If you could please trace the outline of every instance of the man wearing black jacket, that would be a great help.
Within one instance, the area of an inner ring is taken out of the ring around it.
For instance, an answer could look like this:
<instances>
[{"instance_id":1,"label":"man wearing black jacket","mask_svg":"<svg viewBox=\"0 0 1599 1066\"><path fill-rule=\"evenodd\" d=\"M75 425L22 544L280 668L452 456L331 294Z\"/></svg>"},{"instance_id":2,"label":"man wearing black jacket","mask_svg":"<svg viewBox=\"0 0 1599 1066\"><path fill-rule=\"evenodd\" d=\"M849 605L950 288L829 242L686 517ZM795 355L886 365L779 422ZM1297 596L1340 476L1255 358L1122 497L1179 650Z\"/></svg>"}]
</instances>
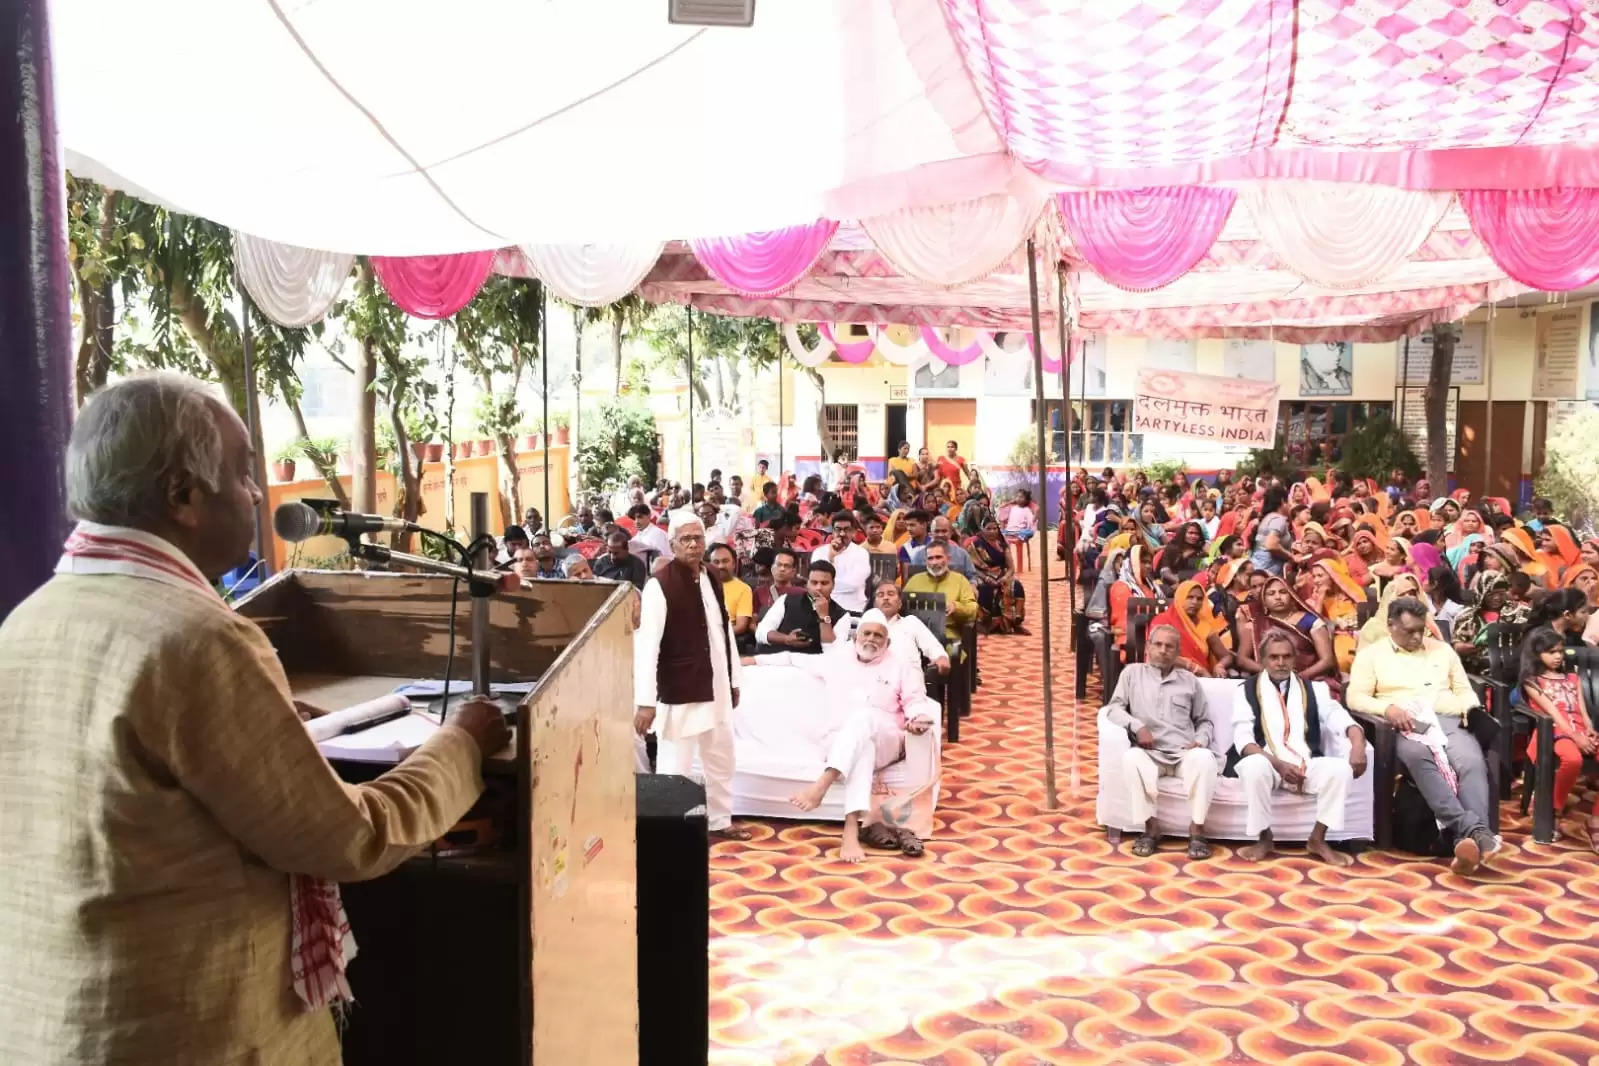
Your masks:
<instances>
[{"instance_id":1,"label":"man wearing black jacket","mask_svg":"<svg viewBox=\"0 0 1599 1066\"><path fill-rule=\"evenodd\" d=\"M776 599L756 628L757 655L782 651L813 654L822 652L825 646L848 638L851 616L831 598L835 571L830 563L819 560L811 563L805 595L787 594Z\"/></svg>"}]
</instances>

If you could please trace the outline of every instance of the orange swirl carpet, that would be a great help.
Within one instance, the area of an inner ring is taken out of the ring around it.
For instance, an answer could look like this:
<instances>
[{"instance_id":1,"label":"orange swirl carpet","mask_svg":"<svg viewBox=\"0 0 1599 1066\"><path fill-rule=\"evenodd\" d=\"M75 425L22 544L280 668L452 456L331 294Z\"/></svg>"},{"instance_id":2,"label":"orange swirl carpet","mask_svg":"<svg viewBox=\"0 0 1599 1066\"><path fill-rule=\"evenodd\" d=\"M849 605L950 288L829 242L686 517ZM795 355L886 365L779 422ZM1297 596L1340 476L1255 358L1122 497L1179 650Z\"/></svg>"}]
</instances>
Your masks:
<instances>
[{"instance_id":1,"label":"orange swirl carpet","mask_svg":"<svg viewBox=\"0 0 1599 1066\"><path fill-rule=\"evenodd\" d=\"M1439 863L1368 851L1343 872L1306 860L1293 846L1273 864L1246 864L1226 846L1198 864L1169 849L1146 861L1111 849L1094 821L1096 689L1078 706L1065 654L1056 656L1055 712L1061 810L1044 809L1042 688L1036 571L1028 583L1033 637L985 638L980 653L984 682L958 744L946 747L938 828L921 860L876 855L857 868L835 861L839 826L786 822L756 823L753 843L721 843L712 850L710 1061L717 1066L916 1063L940 1066L1240 1062L1331 1064L1599 1063L1599 860L1577 843L1534 844L1511 803L1504 806L1506 847L1479 879L1458 879ZM1050 584L1057 647L1065 648L1066 585Z\"/></svg>"}]
</instances>

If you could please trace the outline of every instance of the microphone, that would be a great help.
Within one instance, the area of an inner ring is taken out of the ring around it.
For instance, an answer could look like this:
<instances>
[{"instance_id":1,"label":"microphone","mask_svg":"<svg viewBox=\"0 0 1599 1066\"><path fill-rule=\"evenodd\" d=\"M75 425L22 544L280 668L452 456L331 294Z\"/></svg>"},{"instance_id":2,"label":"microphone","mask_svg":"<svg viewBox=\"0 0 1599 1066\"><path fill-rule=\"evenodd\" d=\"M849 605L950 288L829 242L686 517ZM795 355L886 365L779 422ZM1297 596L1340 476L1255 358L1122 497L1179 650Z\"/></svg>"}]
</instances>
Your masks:
<instances>
[{"instance_id":1,"label":"microphone","mask_svg":"<svg viewBox=\"0 0 1599 1066\"><path fill-rule=\"evenodd\" d=\"M274 513L273 524L276 535L286 542L300 542L319 535L331 535L350 538L369 533L402 532L416 527L402 519L377 515L346 512L335 510L322 512L300 501L289 501L278 506Z\"/></svg>"}]
</instances>

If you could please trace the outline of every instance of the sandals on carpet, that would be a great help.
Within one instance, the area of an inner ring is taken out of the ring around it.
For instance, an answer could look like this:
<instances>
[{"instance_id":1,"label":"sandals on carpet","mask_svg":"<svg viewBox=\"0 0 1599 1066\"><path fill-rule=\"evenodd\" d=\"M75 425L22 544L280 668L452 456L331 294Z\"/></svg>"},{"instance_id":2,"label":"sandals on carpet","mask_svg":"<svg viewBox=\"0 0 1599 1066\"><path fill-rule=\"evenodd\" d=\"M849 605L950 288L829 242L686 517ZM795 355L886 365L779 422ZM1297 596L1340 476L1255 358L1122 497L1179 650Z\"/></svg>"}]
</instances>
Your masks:
<instances>
[{"instance_id":1,"label":"sandals on carpet","mask_svg":"<svg viewBox=\"0 0 1599 1066\"><path fill-rule=\"evenodd\" d=\"M908 857L921 857L924 853L924 844L913 832L906 828L901 827L898 831L899 845L902 854Z\"/></svg>"},{"instance_id":2,"label":"sandals on carpet","mask_svg":"<svg viewBox=\"0 0 1599 1066\"><path fill-rule=\"evenodd\" d=\"M1209 858L1212 854L1212 849L1208 842L1200 837L1190 837L1186 855L1191 859L1200 860Z\"/></svg>"},{"instance_id":3,"label":"sandals on carpet","mask_svg":"<svg viewBox=\"0 0 1599 1066\"><path fill-rule=\"evenodd\" d=\"M709 831L708 836L712 842L736 841L741 842L750 841L753 837L753 831L744 826L732 825L723 829Z\"/></svg>"},{"instance_id":4,"label":"sandals on carpet","mask_svg":"<svg viewBox=\"0 0 1599 1066\"><path fill-rule=\"evenodd\" d=\"M1154 854L1158 848L1158 839L1155 835L1148 833L1142 833L1135 841L1132 847L1132 854L1139 857L1148 857Z\"/></svg>"},{"instance_id":5,"label":"sandals on carpet","mask_svg":"<svg viewBox=\"0 0 1599 1066\"><path fill-rule=\"evenodd\" d=\"M898 832L893 827L881 822L875 822L860 829L859 838L862 844L871 848L883 850L900 850L901 845Z\"/></svg>"}]
</instances>

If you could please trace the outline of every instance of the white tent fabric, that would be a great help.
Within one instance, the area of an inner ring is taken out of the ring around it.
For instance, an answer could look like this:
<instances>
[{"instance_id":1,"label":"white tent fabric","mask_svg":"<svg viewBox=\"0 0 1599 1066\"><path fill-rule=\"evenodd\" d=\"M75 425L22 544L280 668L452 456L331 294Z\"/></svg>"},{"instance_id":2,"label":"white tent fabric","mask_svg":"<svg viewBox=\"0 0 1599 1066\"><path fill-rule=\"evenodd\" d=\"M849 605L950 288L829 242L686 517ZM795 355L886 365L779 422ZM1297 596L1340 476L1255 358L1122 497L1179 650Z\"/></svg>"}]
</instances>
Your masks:
<instances>
[{"instance_id":1,"label":"white tent fabric","mask_svg":"<svg viewBox=\"0 0 1599 1066\"><path fill-rule=\"evenodd\" d=\"M553 294L566 301L584 306L602 306L613 302L632 292L657 261L664 245L661 241L629 244L603 244L565 245L525 244L521 250L531 271L546 283Z\"/></svg>"},{"instance_id":2,"label":"white tent fabric","mask_svg":"<svg viewBox=\"0 0 1599 1066\"><path fill-rule=\"evenodd\" d=\"M1452 202L1447 193L1380 186L1313 182L1294 185L1258 183L1243 190L1243 201L1265 243L1290 270L1322 287L1352 290L1390 276L1430 235Z\"/></svg>"},{"instance_id":3,"label":"white tent fabric","mask_svg":"<svg viewBox=\"0 0 1599 1066\"><path fill-rule=\"evenodd\" d=\"M321 319L338 296L350 274L354 259L353 254L324 252L267 241L236 231L233 235L236 267L242 284L262 313L273 322L286 327L306 326Z\"/></svg>"},{"instance_id":4,"label":"white tent fabric","mask_svg":"<svg viewBox=\"0 0 1599 1066\"><path fill-rule=\"evenodd\" d=\"M68 168L261 237L304 247L387 255L439 254L533 243L633 242L770 229L823 217L847 218L1004 189L1015 171L976 98L936 4L846 0L764 0L751 30L668 25L664 0L465 0L442 6L433 0L74 0L51 5L58 85L57 112Z\"/></svg>"}]
</instances>

